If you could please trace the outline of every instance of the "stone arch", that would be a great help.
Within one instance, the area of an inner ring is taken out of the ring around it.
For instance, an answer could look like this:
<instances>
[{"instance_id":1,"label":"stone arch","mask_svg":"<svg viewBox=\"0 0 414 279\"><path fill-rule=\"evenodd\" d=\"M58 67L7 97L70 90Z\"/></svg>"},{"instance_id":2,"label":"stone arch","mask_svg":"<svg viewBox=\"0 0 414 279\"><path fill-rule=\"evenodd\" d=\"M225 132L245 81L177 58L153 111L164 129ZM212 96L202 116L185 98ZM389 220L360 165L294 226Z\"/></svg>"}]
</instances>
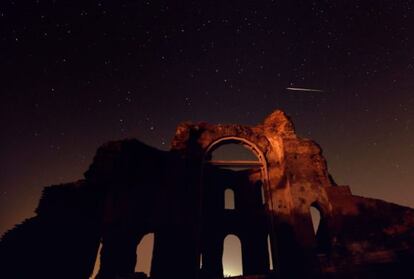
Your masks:
<instances>
[{"instance_id":1,"label":"stone arch","mask_svg":"<svg viewBox=\"0 0 414 279\"><path fill-rule=\"evenodd\" d=\"M259 161L263 163L264 166L266 166L266 158L265 158L263 150L260 149L256 144L249 140L245 138L236 136L226 136L215 140L210 143L205 150L204 153L205 154L204 159L215 150L224 145L232 143L241 144L245 147L252 151L257 157Z\"/></svg>"},{"instance_id":2,"label":"stone arch","mask_svg":"<svg viewBox=\"0 0 414 279\"><path fill-rule=\"evenodd\" d=\"M313 207L319 211L321 215L321 219L323 217L325 218L328 214L329 216L330 210L330 205L326 200L326 202L322 199L317 199L315 200L309 204L309 207ZM322 193L318 195L323 195Z\"/></svg>"},{"instance_id":3,"label":"stone arch","mask_svg":"<svg viewBox=\"0 0 414 279\"><path fill-rule=\"evenodd\" d=\"M261 172L262 186L264 189L265 193L265 197L268 196L266 193L269 189L269 181L268 176L267 161L263 151L254 143L246 138L235 136L226 136L217 139L213 141L205 148L202 165L204 166L207 163L211 156L211 153L220 147L232 143L241 144L245 147L252 151L253 155L254 153L261 164Z\"/></svg>"},{"instance_id":4,"label":"stone arch","mask_svg":"<svg viewBox=\"0 0 414 279\"><path fill-rule=\"evenodd\" d=\"M274 234L273 215L268 212L268 208L272 208L271 204L272 202L269 185L268 172L268 162L265 154L269 149L270 144L264 136L246 138L232 135L212 139L204 149L202 165L203 167L202 175L208 177L210 169L208 165L214 165L212 153L216 150L228 144L238 144L242 145L254 154L257 160L252 168L257 168L254 172L254 180L250 180L249 189L255 189L254 196L257 189L257 203L246 204L244 198L240 199L240 212L227 212L227 214L243 214L247 208L251 208L263 210L263 218L258 218L260 226L254 232L250 231L246 234L242 233L245 229L246 223L240 222L234 220L241 220L239 216L226 224L227 227L223 233L226 235L234 235L238 236L244 253L242 261L245 265L242 271L249 275L265 273L270 272L269 262L273 260L277 254L275 250L277 248ZM240 197L246 197L246 192L242 193L238 192L240 189L236 188L235 195L242 194ZM259 145L254 141L250 141L260 139ZM242 273L233 273L230 275L239 275ZM224 266L224 275L226 275L226 271ZM235 209L239 209L238 203ZM268 259L271 254L272 260ZM204 181L203 177L200 181ZM240 185L248 185L243 183ZM272 242L271 246L268 242ZM264 202L261 198L264 197ZM264 193L262 194L262 187Z\"/></svg>"}]
</instances>

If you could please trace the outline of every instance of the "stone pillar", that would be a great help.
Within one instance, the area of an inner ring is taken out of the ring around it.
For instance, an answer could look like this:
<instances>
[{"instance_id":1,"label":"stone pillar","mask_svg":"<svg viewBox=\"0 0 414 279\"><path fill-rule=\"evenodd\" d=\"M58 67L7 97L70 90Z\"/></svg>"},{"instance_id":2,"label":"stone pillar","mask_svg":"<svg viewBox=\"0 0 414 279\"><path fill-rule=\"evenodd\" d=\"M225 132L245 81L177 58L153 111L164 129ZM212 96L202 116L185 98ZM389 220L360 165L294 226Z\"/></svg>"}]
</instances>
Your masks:
<instances>
[{"instance_id":1,"label":"stone pillar","mask_svg":"<svg viewBox=\"0 0 414 279\"><path fill-rule=\"evenodd\" d=\"M223 248L223 235L214 231L210 231L204 238L203 252L202 257L203 255L202 270L202 278L219 278L223 276L223 266L222 262Z\"/></svg>"},{"instance_id":2,"label":"stone pillar","mask_svg":"<svg viewBox=\"0 0 414 279\"><path fill-rule=\"evenodd\" d=\"M195 257L195 236L196 236L194 232L190 230L186 230L182 225L181 227L173 227L165 228L155 233L154 250L151 274L151 278L161 279L170 278L195 279L195 274L199 271L195 269L197 258L199 257Z\"/></svg>"},{"instance_id":3,"label":"stone pillar","mask_svg":"<svg viewBox=\"0 0 414 279\"><path fill-rule=\"evenodd\" d=\"M102 246L100 258L101 264L97 279L113 279L119 276L126 276L135 273L136 257L137 259L136 251L139 240L143 237L144 234L135 235L128 232L112 232L112 233L105 235L102 241Z\"/></svg>"},{"instance_id":4,"label":"stone pillar","mask_svg":"<svg viewBox=\"0 0 414 279\"><path fill-rule=\"evenodd\" d=\"M243 275L252 275L267 274L269 271L269 256L267 246L267 234L262 230L256 230L258 231L251 232L247 234L243 234L241 238L242 246Z\"/></svg>"}]
</instances>

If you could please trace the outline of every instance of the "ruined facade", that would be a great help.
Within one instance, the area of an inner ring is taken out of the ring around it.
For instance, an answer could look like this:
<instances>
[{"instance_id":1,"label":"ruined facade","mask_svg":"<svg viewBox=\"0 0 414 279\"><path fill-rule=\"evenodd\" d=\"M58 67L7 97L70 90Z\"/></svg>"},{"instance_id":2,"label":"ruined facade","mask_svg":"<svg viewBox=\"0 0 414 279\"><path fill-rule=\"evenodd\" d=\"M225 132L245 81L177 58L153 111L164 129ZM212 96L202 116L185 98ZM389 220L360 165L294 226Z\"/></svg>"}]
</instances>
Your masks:
<instances>
[{"instance_id":1,"label":"ruined facade","mask_svg":"<svg viewBox=\"0 0 414 279\"><path fill-rule=\"evenodd\" d=\"M100 254L101 264L97 279L133 278L135 264L139 257L136 253L136 247L145 234L152 232L155 236L150 278L173 278L206 279L223 277L222 259L224 238L229 234L237 235L242 243L243 278L412 278L409 266L414 259L414 210L409 208L377 200L352 195L349 187L336 185L330 176L320 147L313 141L298 137L289 118L282 111L275 111L261 124L254 127L238 125L219 125L182 123L178 127L169 151L160 151L133 139L109 143L99 148L93 162L82 180L72 183L46 187L34 217L25 221L4 235L0 243L0 278L58 278L85 279L90 278L100 242L103 246ZM257 159L252 161L215 161L211 154L218 148L231 143L241 144L253 152ZM312 226L310 207L316 207L322 216L316 235ZM234 192L235 209L225 209L224 193L228 188ZM270 270L270 260L275 266Z\"/></svg>"}]
</instances>

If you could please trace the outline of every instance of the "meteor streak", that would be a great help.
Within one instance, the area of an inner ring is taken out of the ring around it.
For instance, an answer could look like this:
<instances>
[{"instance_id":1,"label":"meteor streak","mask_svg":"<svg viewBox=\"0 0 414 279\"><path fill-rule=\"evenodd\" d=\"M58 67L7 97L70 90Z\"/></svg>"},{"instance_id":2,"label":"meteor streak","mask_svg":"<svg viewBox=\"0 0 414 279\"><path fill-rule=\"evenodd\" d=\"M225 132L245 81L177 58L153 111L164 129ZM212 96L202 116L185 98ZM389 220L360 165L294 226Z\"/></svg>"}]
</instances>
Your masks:
<instances>
[{"instance_id":1,"label":"meteor streak","mask_svg":"<svg viewBox=\"0 0 414 279\"><path fill-rule=\"evenodd\" d=\"M292 91L310 92L324 92L323 90L317 89L302 88L292 87L288 87L285 89Z\"/></svg>"}]
</instances>

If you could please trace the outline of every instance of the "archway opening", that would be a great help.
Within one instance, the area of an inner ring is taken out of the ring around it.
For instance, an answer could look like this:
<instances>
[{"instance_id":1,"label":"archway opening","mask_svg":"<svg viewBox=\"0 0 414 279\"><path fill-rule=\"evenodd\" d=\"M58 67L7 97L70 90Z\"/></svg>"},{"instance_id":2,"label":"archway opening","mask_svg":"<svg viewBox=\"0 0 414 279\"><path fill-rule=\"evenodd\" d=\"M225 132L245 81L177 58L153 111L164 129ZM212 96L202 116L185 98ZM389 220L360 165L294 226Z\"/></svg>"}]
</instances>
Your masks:
<instances>
[{"instance_id":1,"label":"archway opening","mask_svg":"<svg viewBox=\"0 0 414 279\"><path fill-rule=\"evenodd\" d=\"M223 265L223 276L226 277L243 275L242 260L242 248L240 239L235 235L231 234L226 236L224 240L223 251L222 261Z\"/></svg>"},{"instance_id":2,"label":"archway opening","mask_svg":"<svg viewBox=\"0 0 414 279\"><path fill-rule=\"evenodd\" d=\"M138 246L137 247L136 253L137 255L137 259L135 267L135 272L142 272L148 275L149 277L151 270L151 266L153 254L154 242L154 233L147 233L141 240Z\"/></svg>"},{"instance_id":3,"label":"archway opening","mask_svg":"<svg viewBox=\"0 0 414 279\"><path fill-rule=\"evenodd\" d=\"M235 208L235 197L234 192L233 190L228 188L227 190L226 188L224 195L225 205L225 209L234 210Z\"/></svg>"},{"instance_id":4,"label":"archway opening","mask_svg":"<svg viewBox=\"0 0 414 279\"><path fill-rule=\"evenodd\" d=\"M252 146L241 140L233 139L225 140L212 146L208 151L206 155L206 160L210 165L214 165L221 168L236 170L255 169L259 168L260 169L263 165L258 155L258 151Z\"/></svg>"},{"instance_id":5,"label":"archway opening","mask_svg":"<svg viewBox=\"0 0 414 279\"><path fill-rule=\"evenodd\" d=\"M320 211L315 204L310 207L310 212L313 228L315 236L317 235L319 228L321 220L321 215Z\"/></svg>"},{"instance_id":6,"label":"archway opening","mask_svg":"<svg viewBox=\"0 0 414 279\"><path fill-rule=\"evenodd\" d=\"M310 210L310 217L312 221L315 243L316 252L319 253L325 253L330 250L331 244L329 236L326 227L326 222L325 217L326 212L323 210L319 204L315 202L311 205Z\"/></svg>"},{"instance_id":7,"label":"archway opening","mask_svg":"<svg viewBox=\"0 0 414 279\"><path fill-rule=\"evenodd\" d=\"M265 192L262 181L260 181L256 183L260 189L261 200L261 204L264 205L266 202L266 197Z\"/></svg>"},{"instance_id":8,"label":"archway opening","mask_svg":"<svg viewBox=\"0 0 414 279\"><path fill-rule=\"evenodd\" d=\"M243 145L239 143L234 143L230 142L223 145L217 148L212 154L211 160L227 160L254 161L258 161L258 159L256 155L250 150Z\"/></svg>"},{"instance_id":9,"label":"archway opening","mask_svg":"<svg viewBox=\"0 0 414 279\"><path fill-rule=\"evenodd\" d=\"M267 240L268 251L269 259L269 270L272 271L274 270L274 268L272 252L271 244L270 235L268 235Z\"/></svg>"},{"instance_id":10,"label":"archway opening","mask_svg":"<svg viewBox=\"0 0 414 279\"><path fill-rule=\"evenodd\" d=\"M99 271L100 267L100 255L102 247L102 242L100 242L99 247L98 249L96 258L93 271L90 277L88 278L93 279L97 276L97 275Z\"/></svg>"}]
</instances>

